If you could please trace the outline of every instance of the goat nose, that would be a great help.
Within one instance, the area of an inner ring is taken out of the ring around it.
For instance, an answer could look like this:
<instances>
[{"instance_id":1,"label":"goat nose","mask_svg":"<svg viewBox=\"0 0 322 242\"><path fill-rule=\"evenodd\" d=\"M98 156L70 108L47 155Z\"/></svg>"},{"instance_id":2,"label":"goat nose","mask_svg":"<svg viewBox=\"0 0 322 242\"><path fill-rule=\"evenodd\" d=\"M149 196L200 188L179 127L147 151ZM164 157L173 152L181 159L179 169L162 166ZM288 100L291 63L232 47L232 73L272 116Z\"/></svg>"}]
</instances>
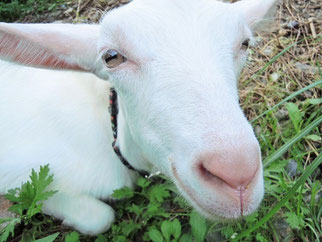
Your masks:
<instances>
[{"instance_id":1,"label":"goat nose","mask_svg":"<svg viewBox=\"0 0 322 242\"><path fill-rule=\"evenodd\" d=\"M206 180L210 180L218 182L224 182L232 188L238 190L248 187L246 186L251 183L255 176L259 168L260 164L260 153L256 154L251 157L244 157L250 154L245 155L237 154L227 154L215 153L217 154L204 156L200 163L200 168L202 175Z\"/></svg>"}]
</instances>

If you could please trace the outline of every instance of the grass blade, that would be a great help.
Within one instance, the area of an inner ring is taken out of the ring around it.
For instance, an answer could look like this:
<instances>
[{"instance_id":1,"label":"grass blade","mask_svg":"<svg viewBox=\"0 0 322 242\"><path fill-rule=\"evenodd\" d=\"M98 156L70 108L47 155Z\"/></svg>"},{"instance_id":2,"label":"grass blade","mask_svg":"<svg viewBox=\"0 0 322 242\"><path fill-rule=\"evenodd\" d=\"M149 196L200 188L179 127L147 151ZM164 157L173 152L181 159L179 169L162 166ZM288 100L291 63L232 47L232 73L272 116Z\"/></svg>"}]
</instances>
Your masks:
<instances>
[{"instance_id":1,"label":"grass blade","mask_svg":"<svg viewBox=\"0 0 322 242\"><path fill-rule=\"evenodd\" d=\"M248 80L241 84L241 88L242 87L246 86L249 82L253 80L258 76L263 73L266 69L276 61L290 49L305 40L303 39L290 45L282 50L281 52L276 55L266 64L259 70L248 79Z\"/></svg>"},{"instance_id":2,"label":"grass blade","mask_svg":"<svg viewBox=\"0 0 322 242\"><path fill-rule=\"evenodd\" d=\"M251 227L243 232L231 240L234 241L239 241L243 238L247 236L252 232L259 228L260 227L270 219L273 215L277 213L280 208L292 197L300 186L303 185L306 180L322 162L322 154L321 152L312 163L305 171L295 184L287 193L280 202L279 202L261 219L255 224Z\"/></svg>"},{"instance_id":3,"label":"grass blade","mask_svg":"<svg viewBox=\"0 0 322 242\"><path fill-rule=\"evenodd\" d=\"M303 41L307 39L311 39L310 35L309 37L304 38L292 44L285 48L279 53L272 58L268 63L254 74L246 81L240 85L241 88L245 86L251 81L255 79L255 78L261 74L271 65L276 61L289 50L293 47L294 47L299 44L303 42ZM318 35L318 39L317 39L312 43L318 42L322 37L321 35Z\"/></svg>"},{"instance_id":4,"label":"grass blade","mask_svg":"<svg viewBox=\"0 0 322 242\"><path fill-rule=\"evenodd\" d=\"M322 116L320 117L319 117L302 130L287 142L281 147L272 154L266 158L263 162L264 166L264 168L284 154L289 148L291 146L295 143L301 139L305 136L312 130L322 122Z\"/></svg>"},{"instance_id":5,"label":"grass blade","mask_svg":"<svg viewBox=\"0 0 322 242\"><path fill-rule=\"evenodd\" d=\"M295 92L290 95L277 104L273 106L273 107L262 113L252 120L250 121L251 123L257 120L265 115L279 106L285 103L289 100L306 91L307 90L319 85L322 85L322 80L317 80L317 81Z\"/></svg>"},{"instance_id":6,"label":"grass blade","mask_svg":"<svg viewBox=\"0 0 322 242\"><path fill-rule=\"evenodd\" d=\"M33 242L52 242L57 238L60 233L58 231L57 233L47 236L47 237L36 240Z\"/></svg>"}]
</instances>

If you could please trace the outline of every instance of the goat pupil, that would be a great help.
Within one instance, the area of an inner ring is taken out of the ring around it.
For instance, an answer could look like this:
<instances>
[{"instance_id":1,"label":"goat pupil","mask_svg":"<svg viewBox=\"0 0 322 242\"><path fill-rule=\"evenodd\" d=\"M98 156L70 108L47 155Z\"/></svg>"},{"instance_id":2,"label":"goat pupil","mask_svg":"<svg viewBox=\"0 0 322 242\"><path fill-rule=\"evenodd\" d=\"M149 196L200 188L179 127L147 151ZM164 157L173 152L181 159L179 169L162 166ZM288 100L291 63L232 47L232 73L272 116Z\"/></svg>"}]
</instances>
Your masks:
<instances>
[{"instance_id":1,"label":"goat pupil","mask_svg":"<svg viewBox=\"0 0 322 242\"><path fill-rule=\"evenodd\" d=\"M116 50L108 50L103 58L103 59L105 63L108 68L114 68L127 61L126 57L125 57L117 52Z\"/></svg>"},{"instance_id":2,"label":"goat pupil","mask_svg":"<svg viewBox=\"0 0 322 242\"><path fill-rule=\"evenodd\" d=\"M111 55L105 58L105 62L107 63L115 59L118 59L118 54L114 54L116 55Z\"/></svg>"}]
</instances>

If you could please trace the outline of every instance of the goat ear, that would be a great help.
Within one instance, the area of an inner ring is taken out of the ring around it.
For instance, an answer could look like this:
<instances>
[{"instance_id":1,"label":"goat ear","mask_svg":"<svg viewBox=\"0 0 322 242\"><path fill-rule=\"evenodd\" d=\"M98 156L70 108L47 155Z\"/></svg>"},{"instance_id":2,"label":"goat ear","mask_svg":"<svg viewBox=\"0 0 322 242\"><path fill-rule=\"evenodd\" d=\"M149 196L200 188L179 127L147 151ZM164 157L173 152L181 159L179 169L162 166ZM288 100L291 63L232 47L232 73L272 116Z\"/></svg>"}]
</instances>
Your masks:
<instances>
[{"instance_id":1,"label":"goat ear","mask_svg":"<svg viewBox=\"0 0 322 242\"><path fill-rule=\"evenodd\" d=\"M58 69L63 69L89 71L93 71L97 56L97 46L99 34L99 25L73 24L14 24L0 23L0 58L13 62L30 66L36 67Z\"/></svg>"},{"instance_id":2,"label":"goat ear","mask_svg":"<svg viewBox=\"0 0 322 242\"><path fill-rule=\"evenodd\" d=\"M257 30L263 26L261 26L263 22L267 22L272 19L275 13L276 7L279 0L243 0L233 4L234 7L245 16L246 20L251 28L254 30Z\"/></svg>"}]
</instances>

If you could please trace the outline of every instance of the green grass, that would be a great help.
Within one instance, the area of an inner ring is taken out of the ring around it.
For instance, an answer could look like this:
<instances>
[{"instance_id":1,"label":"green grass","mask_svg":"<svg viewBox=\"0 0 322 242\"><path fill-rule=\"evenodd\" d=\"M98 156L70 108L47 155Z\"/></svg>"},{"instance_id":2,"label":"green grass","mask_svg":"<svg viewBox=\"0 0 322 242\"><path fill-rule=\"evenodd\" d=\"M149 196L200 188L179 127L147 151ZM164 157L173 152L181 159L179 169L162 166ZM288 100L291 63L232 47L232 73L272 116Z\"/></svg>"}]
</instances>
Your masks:
<instances>
[{"instance_id":1,"label":"green grass","mask_svg":"<svg viewBox=\"0 0 322 242\"><path fill-rule=\"evenodd\" d=\"M5 0L0 2L0 22L12 22L20 20L25 16L30 15L36 16L53 11L61 4L65 2L64 0L45 0L47 1L41 0Z\"/></svg>"}]
</instances>

